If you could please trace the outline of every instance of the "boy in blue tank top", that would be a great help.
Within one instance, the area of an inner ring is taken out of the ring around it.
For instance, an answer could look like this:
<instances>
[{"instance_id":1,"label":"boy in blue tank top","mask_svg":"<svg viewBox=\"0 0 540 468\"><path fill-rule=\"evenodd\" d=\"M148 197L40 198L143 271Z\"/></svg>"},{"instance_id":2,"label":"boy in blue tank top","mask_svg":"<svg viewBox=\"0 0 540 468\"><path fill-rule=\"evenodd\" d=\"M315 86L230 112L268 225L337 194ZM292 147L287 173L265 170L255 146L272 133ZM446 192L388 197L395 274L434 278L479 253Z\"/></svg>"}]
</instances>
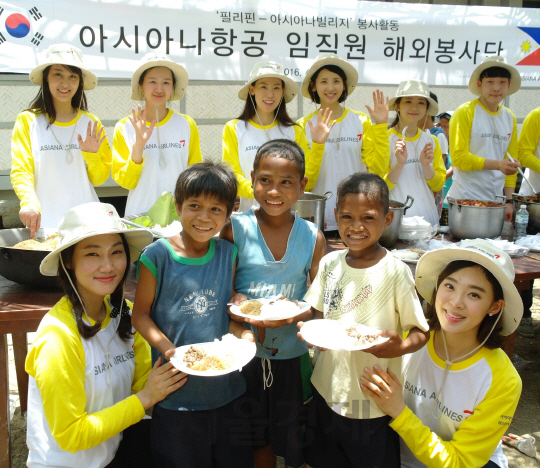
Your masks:
<instances>
[{"instance_id":1,"label":"boy in blue tank top","mask_svg":"<svg viewBox=\"0 0 540 468\"><path fill-rule=\"evenodd\" d=\"M237 250L232 243L213 237L220 231L232 212L237 192L237 183L234 173L224 164L200 163L191 166L180 174L176 185L175 196L176 207L183 228L181 233L167 239L163 238L147 247L141 255L138 273L138 283L132 320L134 326L151 345L153 363L161 356L166 360L175 354L175 347L213 341L228 333L253 341L253 333L228 317L227 306L232 294ZM237 371L222 376L208 377L190 376L181 391L173 392L153 409L151 444L155 467L205 468L253 467L253 452L249 437L249 421L238 410L238 399L246 390L245 378Z\"/></svg>"},{"instance_id":2,"label":"boy in blue tank top","mask_svg":"<svg viewBox=\"0 0 540 468\"><path fill-rule=\"evenodd\" d=\"M280 294L292 300L301 300L306 292L308 276L315 279L320 259L326 254L326 243L323 235L314 224L296 216L291 210L306 186L304 152L294 141L278 139L266 143L260 147L254 161L252 177L255 198L261 207L231 218L219 236L234 243L238 248L237 268L234 283L237 294L232 301L238 304L247 298L251 299L262 298ZM310 398L309 379L312 369L306 344L297 339L296 321L311 319L311 310L294 318L275 321L262 321L233 316L256 334L257 355L243 370L247 386L242 408L251 420L253 446L255 450L255 463L257 467L276 467L276 455L284 457L286 466L298 468L304 464L302 433L304 402Z\"/></svg>"}]
</instances>

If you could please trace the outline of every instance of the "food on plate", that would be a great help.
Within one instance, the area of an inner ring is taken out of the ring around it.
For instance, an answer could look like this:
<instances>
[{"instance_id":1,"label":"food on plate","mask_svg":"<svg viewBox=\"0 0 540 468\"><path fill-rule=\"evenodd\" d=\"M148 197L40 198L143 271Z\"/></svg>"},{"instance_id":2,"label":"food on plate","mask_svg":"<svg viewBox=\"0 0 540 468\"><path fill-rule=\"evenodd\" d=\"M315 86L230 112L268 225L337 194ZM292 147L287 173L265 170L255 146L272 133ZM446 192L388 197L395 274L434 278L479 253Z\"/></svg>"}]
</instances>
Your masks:
<instances>
[{"instance_id":1,"label":"food on plate","mask_svg":"<svg viewBox=\"0 0 540 468\"><path fill-rule=\"evenodd\" d=\"M347 335L355 340L355 346L363 346L369 344L375 343L379 340L380 332L374 332L374 330L361 324L351 324L346 330Z\"/></svg>"},{"instance_id":2,"label":"food on plate","mask_svg":"<svg viewBox=\"0 0 540 468\"><path fill-rule=\"evenodd\" d=\"M420 249L412 248L414 249L394 250L393 249L392 254L396 257L402 260L410 260L415 261L419 259L419 258L426 252Z\"/></svg>"},{"instance_id":3,"label":"food on plate","mask_svg":"<svg viewBox=\"0 0 540 468\"><path fill-rule=\"evenodd\" d=\"M263 303L257 300L245 300L247 301L243 301L240 305L240 312L246 315L252 315L257 316L261 314L261 308L263 305Z\"/></svg>"},{"instance_id":4,"label":"food on plate","mask_svg":"<svg viewBox=\"0 0 540 468\"><path fill-rule=\"evenodd\" d=\"M461 200L456 200L457 204L465 205L469 206L478 207L501 207L505 206L503 204L499 202L489 201L477 200L467 199L463 199ZM453 200L452 203L454 203Z\"/></svg>"},{"instance_id":5,"label":"food on plate","mask_svg":"<svg viewBox=\"0 0 540 468\"><path fill-rule=\"evenodd\" d=\"M278 316L282 315L287 317L293 315L298 312L298 309L302 309L302 307L297 300L291 300L282 295L270 299L269 301L249 300L245 301L240 304L240 312L246 315L261 316Z\"/></svg>"},{"instance_id":6,"label":"food on plate","mask_svg":"<svg viewBox=\"0 0 540 468\"><path fill-rule=\"evenodd\" d=\"M58 246L59 238L57 233L48 237L45 241L41 242L34 239L30 239L22 241L13 246L13 248L28 250L53 251Z\"/></svg>"},{"instance_id":7,"label":"food on plate","mask_svg":"<svg viewBox=\"0 0 540 468\"><path fill-rule=\"evenodd\" d=\"M190 369L201 371L218 371L230 368L234 362L234 356L219 350L192 344L184 356L184 361Z\"/></svg>"},{"instance_id":8,"label":"food on plate","mask_svg":"<svg viewBox=\"0 0 540 468\"><path fill-rule=\"evenodd\" d=\"M540 203L540 194L536 194L534 195L523 197L525 198L527 202L532 203Z\"/></svg>"}]
</instances>

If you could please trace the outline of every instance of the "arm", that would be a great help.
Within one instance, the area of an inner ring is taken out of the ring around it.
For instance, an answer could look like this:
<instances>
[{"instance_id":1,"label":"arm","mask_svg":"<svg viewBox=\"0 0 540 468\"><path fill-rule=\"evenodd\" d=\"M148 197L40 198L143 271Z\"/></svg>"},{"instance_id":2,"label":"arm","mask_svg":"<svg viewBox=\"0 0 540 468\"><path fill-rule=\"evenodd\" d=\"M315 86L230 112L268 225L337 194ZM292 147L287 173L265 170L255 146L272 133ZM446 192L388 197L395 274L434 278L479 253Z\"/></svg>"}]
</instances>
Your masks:
<instances>
[{"instance_id":1,"label":"arm","mask_svg":"<svg viewBox=\"0 0 540 468\"><path fill-rule=\"evenodd\" d=\"M407 148L405 140L401 138L396 141L395 149L396 163L387 173L383 175L383 179L387 184L390 190L397 184L402 171L407 160L408 156Z\"/></svg>"},{"instance_id":2,"label":"arm","mask_svg":"<svg viewBox=\"0 0 540 468\"><path fill-rule=\"evenodd\" d=\"M429 332L425 332L415 326L409 332L407 337L404 341L397 332L384 329L380 336L389 337L389 340L381 344L373 346L363 351L372 354L378 358L393 358L414 352L423 347L429 339Z\"/></svg>"},{"instance_id":3,"label":"arm","mask_svg":"<svg viewBox=\"0 0 540 468\"><path fill-rule=\"evenodd\" d=\"M316 241L312 258L312 260L309 272L309 277L311 282L314 281L318 272L320 262L322 258L326 255L327 251L326 240L322 232L319 229L317 232Z\"/></svg>"},{"instance_id":4,"label":"arm","mask_svg":"<svg viewBox=\"0 0 540 468\"><path fill-rule=\"evenodd\" d=\"M184 115L189 124L191 133L189 151L188 166L198 163L203 162L202 155L200 145L200 138L197 126L195 122L190 116Z\"/></svg>"},{"instance_id":5,"label":"arm","mask_svg":"<svg viewBox=\"0 0 540 468\"><path fill-rule=\"evenodd\" d=\"M305 175L308 179L306 187L306 191L311 191L316 184L318 177L324 153L325 145L325 141L321 144L313 141L310 149L305 132L307 130L300 125L295 125L294 128L296 143L301 147L304 152L305 158ZM304 118L301 123L305 124Z\"/></svg>"},{"instance_id":6,"label":"arm","mask_svg":"<svg viewBox=\"0 0 540 468\"><path fill-rule=\"evenodd\" d=\"M524 121L522 126L518 144L518 159L522 165L540 173L540 159L536 157L535 152L537 148L540 136L540 108L528 114ZM511 155L516 154L509 151Z\"/></svg>"},{"instance_id":7,"label":"arm","mask_svg":"<svg viewBox=\"0 0 540 468\"><path fill-rule=\"evenodd\" d=\"M93 125L89 121L86 137L84 141L81 135L78 135L78 141L81 152L87 166L87 172L90 182L95 186L103 184L107 179L111 173L112 159L112 154L110 146L106 136L105 130L100 121L96 118Z\"/></svg>"},{"instance_id":8,"label":"arm","mask_svg":"<svg viewBox=\"0 0 540 468\"><path fill-rule=\"evenodd\" d=\"M363 123L364 132L362 146L362 160L371 173L380 175L388 172L390 164L390 153L388 133L388 96L385 100L384 95L381 91L377 90L373 92L373 108L366 105L372 120L366 119Z\"/></svg>"},{"instance_id":9,"label":"arm","mask_svg":"<svg viewBox=\"0 0 540 468\"><path fill-rule=\"evenodd\" d=\"M238 143L235 126L238 120L233 120L226 124L223 131L222 144L222 160L230 165L235 174L238 181L238 196L246 198L254 198L251 179L251 174L244 174L240 165Z\"/></svg>"},{"instance_id":10,"label":"arm","mask_svg":"<svg viewBox=\"0 0 540 468\"><path fill-rule=\"evenodd\" d=\"M137 150L136 145L130 149L127 144L124 133L128 118L126 118L117 123L114 130L113 149L112 178L122 187L129 190L134 189L137 185L144 167L143 149L140 148L141 163L135 163L131 156L132 151Z\"/></svg>"}]
</instances>

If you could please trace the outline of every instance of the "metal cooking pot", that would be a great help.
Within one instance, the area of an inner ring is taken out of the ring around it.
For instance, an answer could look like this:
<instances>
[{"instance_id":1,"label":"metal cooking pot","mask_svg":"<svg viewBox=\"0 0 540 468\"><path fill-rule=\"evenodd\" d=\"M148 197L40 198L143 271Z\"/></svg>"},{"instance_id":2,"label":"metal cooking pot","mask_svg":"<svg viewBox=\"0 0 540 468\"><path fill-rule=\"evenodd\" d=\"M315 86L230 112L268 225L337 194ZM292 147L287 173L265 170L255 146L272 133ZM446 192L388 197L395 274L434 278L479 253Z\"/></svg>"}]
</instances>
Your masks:
<instances>
[{"instance_id":1,"label":"metal cooking pot","mask_svg":"<svg viewBox=\"0 0 540 468\"><path fill-rule=\"evenodd\" d=\"M394 217L390 226L384 230L379 242L383 247L389 248L394 245L398 238L400 228L402 219L406 212L412 205L414 201L413 197L407 195L405 203L398 202L393 200L389 200L390 208L394 213Z\"/></svg>"},{"instance_id":2,"label":"metal cooking pot","mask_svg":"<svg viewBox=\"0 0 540 468\"><path fill-rule=\"evenodd\" d=\"M0 275L11 281L39 288L58 289L59 287L57 277L45 276L40 273L39 268L41 262L50 251L17 249L9 247L30 238L30 229L26 228L19 228L17 229L8 229L0 230Z\"/></svg>"},{"instance_id":3,"label":"metal cooking pot","mask_svg":"<svg viewBox=\"0 0 540 468\"><path fill-rule=\"evenodd\" d=\"M534 235L540 232L540 202L532 202L528 201L526 197L519 194L515 193L513 194L514 206L514 211L517 212L522 204L525 203L527 207L529 214L529 220L527 228L527 234Z\"/></svg>"},{"instance_id":4,"label":"metal cooking pot","mask_svg":"<svg viewBox=\"0 0 540 468\"><path fill-rule=\"evenodd\" d=\"M325 222L324 223L325 215L325 202L332 196L332 192L327 192L323 195L319 195L307 192L300 196L291 209L292 212L296 211L298 216L314 223L318 226L320 230L324 230Z\"/></svg>"},{"instance_id":5,"label":"metal cooking pot","mask_svg":"<svg viewBox=\"0 0 540 468\"><path fill-rule=\"evenodd\" d=\"M506 208L506 196L496 196L495 202L503 203L501 207L478 207L467 205L459 204L457 200L447 196L449 208L448 219L449 229L452 235L458 239L493 238L500 236L503 228ZM487 200L478 200L480 201L487 202Z\"/></svg>"}]
</instances>

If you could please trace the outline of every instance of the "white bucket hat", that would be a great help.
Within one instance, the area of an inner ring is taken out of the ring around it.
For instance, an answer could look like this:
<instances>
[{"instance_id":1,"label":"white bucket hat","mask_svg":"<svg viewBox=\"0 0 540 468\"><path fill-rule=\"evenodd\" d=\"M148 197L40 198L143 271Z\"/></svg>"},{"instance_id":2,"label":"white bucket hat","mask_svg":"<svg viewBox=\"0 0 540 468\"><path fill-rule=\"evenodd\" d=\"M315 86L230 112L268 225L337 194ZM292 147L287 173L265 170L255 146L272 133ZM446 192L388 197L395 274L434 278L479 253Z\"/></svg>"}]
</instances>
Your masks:
<instances>
[{"instance_id":1,"label":"white bucket hat","mask_svg":"<svg viewBox=\"0 0 540 468\"><path fill-rule=\"evenodd\" d=\"M105 203L93 202L74 207L67 212L60 223L58 230L60 240L57 248L47 255L41 263L40 268L41 273L46 276L56 276L58 271L59 258L62 251L86 238L104 234L124 234L129 245L130 257L132 262L137 260L143 248L150 244L154 238L147 229L129 229L121 220L114 206Z\"/></svg>"},{"instance_id":2,"label":"white bucket hat","mask_svg":"<svg viewBox=\"0 0 540 468\"><path fill-rule=\"evenodd\" d=\"M84 85L82 89L88 90L94 89L97 85L98 80L97 76L86 68L83 61L83 56L81 50L68 44L53 44L47 49L45 61L32 70L29 75L30 81L41 86L43 79L43 70L49 66L55 64L64 65L70 67L78 67L82 72Z\"/></svg>"},{"instance_id":3,"label":"white bucket hat","mask_svg":"<svg viewBox=\"0 0 540 468\"><path fill-rule=\"evenodd\" d=\"M271 61L261 62L256 63L250 74L250 77L246 84L239 90L238 97L242 100L247 100L249 91L249 86L258 80L265 77L268 78L277 78L283 80L285 83L284 97L285 103L292 101L298 92L298 85L289 77L285 76L283 67L278 63Z\"/></svg>"},{"instance_id":4,"label":"white bucket hat","mask_svg":"<svg viewBox=\"0 0 540 468\"><path fill-rule=\"evenodd\" d=\"M476 67L471 76L468 87L472 94L476 96L480 96L481 92L476 83L480 80L480 76L484 70L493 67L500 67L509 71L511 76L508 92L508 96L518 91L521 85L521 77L518 70L514 67L508 64L505 58L501 56L491 56L484 59L481 64Z\"/></svg>"},{"instance_id":5,"label":"white bucket hat","mask_svg":"<svg viewBox=\"0 0 540 468\"><path fill-rule=\"evenodd\" d=\"M523 304L520 296L514 284L515 273L513 263L509 255L486 240L475 239L462 241L459 248L442 249L426 253L419 259L416 271L416 287L421 296L431 303L433 299L432 295L436 287L439 275L449 263L459 260L467 260L478 264L490 271L500 284L502 288L505 302L500 321L502 325L501 335L508 335L514 332L519 324L523 313Z\"/></svg>"},{"instance_id":6,"label":"white bucket hat","mask_svg":"<svg viewBox=\"0 0 540 468\"><path fill-rule=\"evenodd\" d=\"M337 55L333 53L321 53L316 59L316 60L307 71L301 86L301 92L304 97L311 98L309 91L309 86L313 74L323 67L330 65L334 65L342 69L346 76L347 84L347 91L349 96L354 90L358 82L358 73L355 67L346 61L342 59Z\"/></svg>"},{"instance_id":7,"label":"white bucket hat","mask_svg":"<svg viewBox=\"0 0 540 468\"><path fill-rule=\"evenodd\" d=\"M396 110L395 104L398 98L417 96L425 98L430 103L426 113L431 116L437 115L438 111L438 103L430 97L430 91L428 85L424 82L416 80L409 80L407 81L402 81L399 86L395 96L389 100L389 110Z\"/></svg>"},{"instance_id":8,"label":"white bucket hat","mask_svg":"<svg viewBox=\"0 0 540 468\"><path fill-rule=\"evenodd\" d=\"M139 81L140 77L145 70L156 67L165 67L170 69L174 75L176 83L174 90L170 97L171 101L176 100L180 100L183 96L188 85L189 78L186 69L178 63L172 61L168 56L156 53L157 52L150 52L143 57L140 62L140 66L136 70L133 75L131 80L132 92L131 99L141 101L141 93L139 85Z\"/></svg>"}]
</instances>

